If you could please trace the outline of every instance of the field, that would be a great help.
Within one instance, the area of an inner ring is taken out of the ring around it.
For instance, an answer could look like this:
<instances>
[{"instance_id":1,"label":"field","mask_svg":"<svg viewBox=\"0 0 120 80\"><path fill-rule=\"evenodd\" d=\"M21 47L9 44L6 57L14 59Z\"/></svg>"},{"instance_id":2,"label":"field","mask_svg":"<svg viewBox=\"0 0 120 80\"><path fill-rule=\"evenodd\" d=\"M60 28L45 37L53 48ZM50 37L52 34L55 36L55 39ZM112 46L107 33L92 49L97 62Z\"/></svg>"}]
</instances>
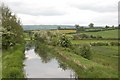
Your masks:
<instances>
[{"instance_id":1,"label":"field","mask_svg":"<svg viewBox=\"0 0 120 80\"><path fill-rule=\"evenodd\" d=\"M91 47L92 53L92 59L91 60L95 62L104 66L107 66L117 70L118 68L118 46L93 46ZM97 35L95 36L99 35L103 37L104 38L118 38L118 30L109 30L105 31L93 32L81 32L86 34L89 35ZM71 40L71 43L74 44L88 44L94 42L104 42L108 43L113 42L118 42L118 40L109 40L111 39L103 40L96 40L94 39L90 40L84 39L86 40Z\"/></svg>"},{"instance_id":2,"label":"field","mask_svg":"<svg viewBox=\"0 0 120 80\"><path fill-rule=\"evenodd\" d=\"M118 30L117 29L115 30L109 30L105 31L93 32L81 32L88 35L93 35L98 36L98 35L103 37L104 38L118 38Z\"/></svg>"},{"instance_id":3,"label":"field","mask_svg":"<svg viewBox=\"0 0 120 80\"><path fill-rule=\"evenodd\" d=\"M119 40L90 40L84 39L86 40L71 40L71 43L74 44L86 44L84 43L88 44L86 43L97 42L109 42L107 43L112 42L117 42Z\"/></svg>"},{"instance_id":4,"label":"field","mask_svg":"<svg viewBox=\"0 0 120 80\"><path fill-rule=\"evenodd\" d=\"M62 33L75 33L77 31L75 30L52 30L50 31L57 32L55 31Z\"/></svg>"},{"instance_id":5,"label":"field","mask_svg":"<svg viewBox=\"0 0 120 80\"><path fill-rule=\"evenodd\" d=\"M110 67L116 70L117 72L118 68L118 47L116 46L98 46L96 47L92 47L92 61L93 61L97 63L102 64L102 65Z\"/></svg>"},{"instance_id":6,"label":"field","mask_svg":"<svg viewBox=\"0 0 120 80\"><path fill-rule=\"evenodd\" d=\"M75 30L37 30L39 31L36 30L31 31L33 32L46 31L56 32L65 33L75 33L77 31Z\"/></svg>"}]
</instances>

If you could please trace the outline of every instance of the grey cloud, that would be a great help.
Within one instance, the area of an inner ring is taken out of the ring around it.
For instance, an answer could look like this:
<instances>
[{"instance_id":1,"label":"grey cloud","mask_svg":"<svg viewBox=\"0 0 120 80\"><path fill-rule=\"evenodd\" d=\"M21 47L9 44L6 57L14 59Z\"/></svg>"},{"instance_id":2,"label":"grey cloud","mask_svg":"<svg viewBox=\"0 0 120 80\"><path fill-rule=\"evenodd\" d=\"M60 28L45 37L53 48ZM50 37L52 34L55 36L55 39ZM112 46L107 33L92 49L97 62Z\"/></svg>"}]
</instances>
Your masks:
<instances>
[{"instance_id":1,"label":"grey cloud","mask_svg":"<svg viewBox=\"0 0 120 80\"><path fill-rule=\"evenodd\" d=\"M95 4L86 4L82 5L84 4L78 5L73 4L70 6L77 8L81 10L88 10L96 12L103 12L101 13L110 12L117 12L117 3L115 7L115 5L113 5L109 4L111 5L107 4L106 5L104 4L105 5L97 3Z\"/></svg>"},{"instance_id":2,"label":"grey cloud","mask_svg":"<svg viewBox=\"0 0 120 80\"><path fill-rule=\"evenodd\" d=\"M59 16L57 15L61 16L59 15L64 15L67 13L64 11L62 11L54 7L49 6L51 7L36 7L35 5L35 7L31 5L27 5L23 3L15 2L17 3L11 3L10 5L11 9L15 11L17 13L30 15L37 16Z\"/></svg>"}]
</instances>

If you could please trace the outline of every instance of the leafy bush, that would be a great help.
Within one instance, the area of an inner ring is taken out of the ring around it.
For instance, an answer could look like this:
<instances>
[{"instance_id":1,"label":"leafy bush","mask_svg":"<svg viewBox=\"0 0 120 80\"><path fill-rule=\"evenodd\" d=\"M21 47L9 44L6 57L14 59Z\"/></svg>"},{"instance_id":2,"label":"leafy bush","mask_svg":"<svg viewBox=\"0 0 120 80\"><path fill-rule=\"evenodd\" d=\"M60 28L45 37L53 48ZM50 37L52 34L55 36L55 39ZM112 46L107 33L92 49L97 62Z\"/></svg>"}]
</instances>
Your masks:
<instances>
[{"instance_id":1,"label":"leafy bush","mask_svg":"<svg viewBox=\"0 0 120 80\"><path fill-rule=\"evenodd\" d=\"M67 36L63 34L60 38L59 43L60 46L65 47L70 47L71 45L71 43Z\"/></svg>"},{"instance_id":2,"label":"leafy bush","mask_svg":"<svg viewBox=\"0 0 120 80\"><path fill-rule=\"evenodd\" d=\"M80 55L85 58L90 59L91 57L91 49L90 45L86 44L85 44L81 46L80 49Z\"/></svg>"},{"instance_id":3,"label":"leafy bush","mask_svg":"<svg viewBox=\"0 0 120 80\"><path fill-rule=\"evenodd\" d=\"M92 46L108 46L110 44L106 42L94 42L89 44Z\"/></svg>"},{"instance_id":4,"label":"leafy bush","mask_svg":"<svg viewBox=\"0 0 120 80\"><path fill-rule=\"evenodd\" d=\"M83 34L76 34L78 35L74 35L73 38L73 39L77 40L75 39L101 39L103 37L98 35L98 36Z\"/></svg>"},{"instance_id":5,"label":"leafy bush","mask_svg":"<svg viewBox=\"0 0 120 80\"><path fill-rule=\"evenodd\" d=\"M120 42L110 42L110 45L113 46L120 46Z\"/></svg>"},{"instance_id":6,"label":"leafy bush","mask_svg":"<svg viewBox=\"0 0 120 80\"><path fill-rule=\"evenodd\" d=\"M89 38L89 35L85 34L78 34L76 35L75 36L74 34L73 39L84 39Z\"/></svg>"}]
</instances>

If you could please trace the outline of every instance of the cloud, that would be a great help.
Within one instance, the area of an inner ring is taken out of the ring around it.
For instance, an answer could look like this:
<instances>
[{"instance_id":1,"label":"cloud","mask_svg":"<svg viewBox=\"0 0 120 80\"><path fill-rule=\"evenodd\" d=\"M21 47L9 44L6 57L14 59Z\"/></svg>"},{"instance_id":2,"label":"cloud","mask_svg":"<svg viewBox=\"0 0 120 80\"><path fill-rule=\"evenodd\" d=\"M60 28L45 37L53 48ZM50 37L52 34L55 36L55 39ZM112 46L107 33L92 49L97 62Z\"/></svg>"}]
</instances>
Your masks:
<instances>
[{"instance_id":1,"label":"cloud","mask_svg":"<svg viewBox=\"0 0 120 80\"><path fill-rule=\"evenodd\" d=\"M118 1L117 0L110 2L112 1L104 0L98 0L91 2L93 1L89 1L89 2L86 0L85 0L80 3L71 3L71 6L77 8L81 10L87 10L97 12L101 13L100 12L104 13L109 12L117 12L118 4L117 6Z\"/></svg>"},{"instance_id":2,"label":"cloud","mask_svg":"<svg viewBox=\"0 0 120 80\"><path fill-rule=\"evenodd\" d=\"M26 14L36 16L52 16L63 15L67 14L63 11L61 11L57 9L50 7L44 8L46 7L42 8L29 8L31 7L23 8L22 7L19 9L15 9L15 12L23 14Z\"/></svg>"},{"instance_id":3,"label":"cloud","mask_svg":"<svg viewBox=\"0 0 120 80\"><path fill-rule=\"evenodd\" d=\"M6 0L2 1L5 2L12 10L12 11L16 13L21 20L23 24L70 24L75 25L73 24L87 25L92 22L96 25L117 25L118 23L118 2L119 0L85 0Z\"/></svg>"},{"instance_id":4,"label":"cloud","mask_svg":"<svg viewBox=\"0 0 120 80\"><path fill-rule=\"evenodd\" d=\"M36 0L35 0L36 2L28 0L23 1L17 0L19 1L15 0L11 1L12 0L8 1L6 0L4 2L9 5L12 10L16 13L26 14L36 16L40 16L38 15L45 16L51 16L64 15L67 13L65 11L62 7L62 9L58 7L55 6L57 5L50 5L49 3L45 2L44 1L40 2Z\"/></svg>"}]
</instances>

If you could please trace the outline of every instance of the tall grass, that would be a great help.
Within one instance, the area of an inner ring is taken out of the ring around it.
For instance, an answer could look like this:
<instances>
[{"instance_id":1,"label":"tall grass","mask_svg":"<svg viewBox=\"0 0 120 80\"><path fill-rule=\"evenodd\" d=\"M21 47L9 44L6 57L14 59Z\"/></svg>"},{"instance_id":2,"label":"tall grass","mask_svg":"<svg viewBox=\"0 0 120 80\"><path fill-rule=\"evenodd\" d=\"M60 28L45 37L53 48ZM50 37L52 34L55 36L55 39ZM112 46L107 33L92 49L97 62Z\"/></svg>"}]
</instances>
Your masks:
<instances>
[{"instance_id":1,"label":"tall grass","mask_svg":"<svg viewBox=\"0 0 120 80\"><path fill-rule=\"evenodd\" d=\"M20 44L13 47L10 48L10 49L3 51L2 56L2 78L24 78L23 66L24 54L24 45L22 44L23 45L20 45Z\"/></svg>"}]
</instances>

